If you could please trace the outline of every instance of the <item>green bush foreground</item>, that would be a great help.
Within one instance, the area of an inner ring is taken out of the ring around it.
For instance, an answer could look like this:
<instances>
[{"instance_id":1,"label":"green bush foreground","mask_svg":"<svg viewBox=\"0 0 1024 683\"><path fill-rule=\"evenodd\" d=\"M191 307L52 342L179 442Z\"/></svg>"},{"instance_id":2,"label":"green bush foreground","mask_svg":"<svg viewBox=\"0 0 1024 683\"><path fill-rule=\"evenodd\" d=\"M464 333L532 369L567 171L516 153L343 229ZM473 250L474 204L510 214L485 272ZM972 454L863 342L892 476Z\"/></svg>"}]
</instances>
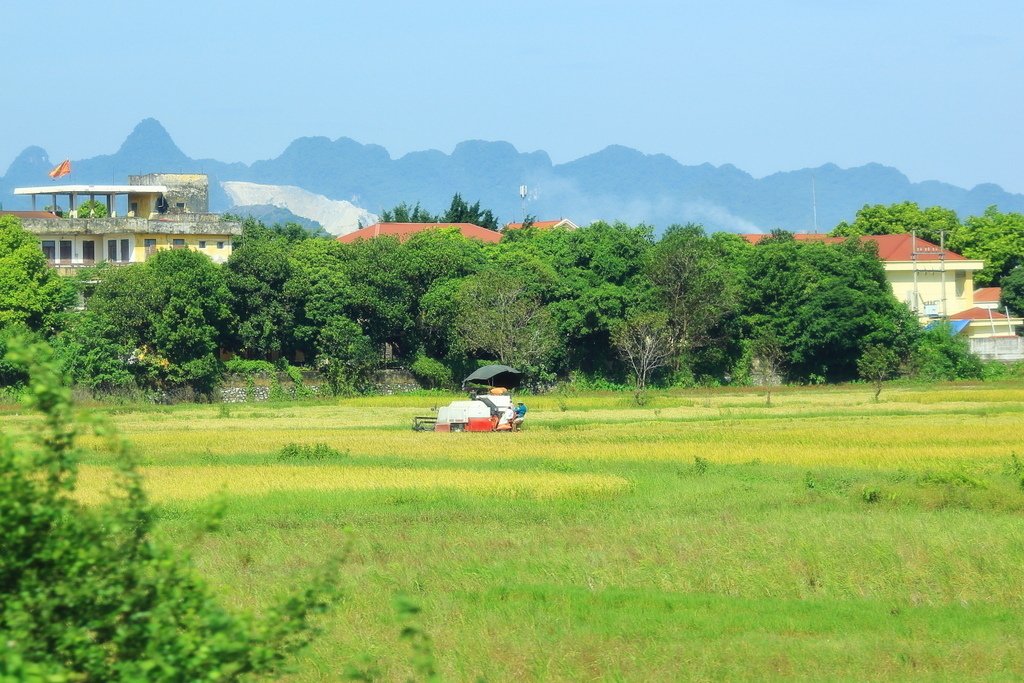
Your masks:
<instances>
[{"instance_id":1,"label":"green bush foreground","mask_svg":"<svg viewBox=\"0 0 1024 683\"><path fill-rule=\"evenodd\" d=\"M96 433L105 437L119 470L117 489L106 505L91 509L75 501L77 426L73 423L69 389L63 388L57 367L45 345L12 346L6 360L25 369L29 377L27 403L45 415L45 429L29 445L0 434L0 681L11 681L232 680L243 674L274 674L316 632L311 617L327 609L337 597L334 580L336 560L329 561L319 579L264 613L261 619L233 614L222 607L179 552L153 540L154 516L125 443L109 428L96 424ZM217 519L207 514L204 524L210 526Z\"/></svg>"}]
</instances>

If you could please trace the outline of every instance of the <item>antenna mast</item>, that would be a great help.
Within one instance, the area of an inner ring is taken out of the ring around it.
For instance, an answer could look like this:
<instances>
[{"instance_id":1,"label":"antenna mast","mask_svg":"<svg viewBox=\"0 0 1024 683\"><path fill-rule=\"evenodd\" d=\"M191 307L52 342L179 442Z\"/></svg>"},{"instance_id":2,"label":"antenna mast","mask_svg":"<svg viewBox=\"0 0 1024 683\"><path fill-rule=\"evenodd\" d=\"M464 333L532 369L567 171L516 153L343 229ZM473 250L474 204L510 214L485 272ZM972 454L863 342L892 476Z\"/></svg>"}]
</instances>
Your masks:
<instances>
[{"instance_id":1,"label":"antenna mast","mask_svg":"<svg viewBox=\"0 0 1024 683\"><path fill-rule=\"evenodd\" d=\"M523 184L519 186L519 194L521 201L521 221L525 224L526 212L526 199L528 194L528 190L527 185Z\"/></svg>"},{"instance_id":2,"label":"antenna mast","mask_svg":"<svg viewBox=\"0 0 1024 683\"><path fill-rule=\"evenodd\" d=\"M818 225L816 203L816 188L815 177L813 172L811 176L812 192L812 209L813 215L814 233L818 233Z\"/></svg>"}]
</instances>

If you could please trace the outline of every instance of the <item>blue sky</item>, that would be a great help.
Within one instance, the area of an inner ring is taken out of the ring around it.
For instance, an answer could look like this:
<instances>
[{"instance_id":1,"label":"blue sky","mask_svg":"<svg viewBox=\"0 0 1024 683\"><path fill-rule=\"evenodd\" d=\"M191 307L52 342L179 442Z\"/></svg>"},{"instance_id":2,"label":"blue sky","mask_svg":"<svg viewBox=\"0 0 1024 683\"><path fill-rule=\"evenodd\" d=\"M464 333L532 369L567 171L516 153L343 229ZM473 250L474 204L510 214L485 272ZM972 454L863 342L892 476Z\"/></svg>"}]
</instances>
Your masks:
<instances>
[{"instance_id":1,"label":"blue sky","mask_svg":"<svg viewBox=\"0 0 1024 683\"><path fill-rule=\"evenodd\" d=\"M386 2L228 2L181 0L171 3L13 0L0 11L6 60L0 112L0 174L26 145L41 144L55 161L113 152L136 123L148 115L160 120L187 155L245 162L277 156L292 139L304 135L345 136L386 147L394 156L429 147L449 152L462 139L507 140L523 151L545 149L558 164L616 143L671 156L683 163L731 163L758 176L830 162L846 167L874 161L898 167L913 180L936 179L966 186L992 181L1016 193L1024 190L1024 2L1013 0L954 2L907 0L650 1Z\"/></svg>"}]
</instances>

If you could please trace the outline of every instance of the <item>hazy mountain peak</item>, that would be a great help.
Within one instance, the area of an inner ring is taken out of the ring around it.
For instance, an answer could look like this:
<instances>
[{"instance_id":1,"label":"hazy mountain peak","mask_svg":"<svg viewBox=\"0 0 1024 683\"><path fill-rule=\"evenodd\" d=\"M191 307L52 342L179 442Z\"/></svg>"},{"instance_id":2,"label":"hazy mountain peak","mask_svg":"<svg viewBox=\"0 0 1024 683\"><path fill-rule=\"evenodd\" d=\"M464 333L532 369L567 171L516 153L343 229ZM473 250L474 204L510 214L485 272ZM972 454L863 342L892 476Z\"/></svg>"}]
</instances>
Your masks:
<instances>
[{"instance_id":1,"label":"hazy mountain peak","mask_svg":"<svg viewBox=\"0 0 1024 683\"><path fill-rule=\"evenodd\" d=\"M146 118L136 125L119 149L118 155L127 158L139 159L149 157L164 163L181 161L189 159L177 146L169 134L160 122L153 118Z\"/></svg>"},{"instance_id":2,"label":"hazy mountain peak","mask_svg":"<svg viewBox=\"0 0 1024 683\"><path fill-rule=\"evenodd\" d=\"M360 143L349 138L306 137L296 139L275 158L247 164L190 159L175 144L161 124L153 118L140 121L117 153L72 161L74 183L124 182L127 174L153 172L201 172L209 174L211 209L222 212L235 204L287 205L295 215L317 214L319 223L339 228L344 222L325 212L370 207L378 211L405 201L437 212L449 204L453 193L494 211L501 220L519 219L524 212L543 218L567 217L582 225L597 219L642 222L660 227L690 221L703 222L707 228L750 231L780 227L793 230L824 229L848 220L865 204L913 201L923 206L945 206L964 216L977 215L994 203L1003 211L1024 211L1024 195L1008 193L989 183L968 190L936 181L912 182L897 169L876 163L845 169L834 164L776 173L758 179L732 165L683 164L665 154L650 154L617 144L569 162L553 165L546 151L520 152L509 142L472 140L458 144L449 155L436 150L411 152L395 160L380 145ZM25 198L12 196L13 187L43 184L52 164L44 149L28 147L0 180L0 199L7 208L25 208ZM221 182L256 183L255 187L227 185L237 196L234 203ZM523 184L530 188L525 202L518 190Z\"/></svg>"},{"instance_id":3,"label":"hazy mountain peak","mask_svg":"<svg viewBox=\"0 0 1024 683\"><path fill-rule=\"evenodd\" d=\"M24 149L12 162L7 171L8 175L44 168L48 171L51 166L51 162L45 149L38 146L29 146Z\"/></svg>"}]
</instances>

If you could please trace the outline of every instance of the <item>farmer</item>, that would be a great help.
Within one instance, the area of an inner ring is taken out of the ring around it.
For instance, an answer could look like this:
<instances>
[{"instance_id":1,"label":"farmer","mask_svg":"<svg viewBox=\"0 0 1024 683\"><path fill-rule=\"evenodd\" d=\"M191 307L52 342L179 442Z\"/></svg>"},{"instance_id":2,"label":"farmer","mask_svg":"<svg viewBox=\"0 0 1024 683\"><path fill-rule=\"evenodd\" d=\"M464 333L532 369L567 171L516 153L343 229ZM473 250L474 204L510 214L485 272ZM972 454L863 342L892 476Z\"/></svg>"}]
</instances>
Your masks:
<instances>
[{"instance_id":1,"label":"farmer","mask_svg":"<svg viewBox=\"0 0 1024 683\"><path fill-rule=\"evenodd\" d=\"M513 429L515 431L519 431L527 413L527 406L522 402L518 402L514 410L514 417L512 421Z\"/></svg>"},{"instance_id":2,"label":"farmer","mask_svg":"<svg viewBox=\"0 0 1024 683\"><path fill-rule=\"evenodd\" d=\"M499 421L495 431L508 431L514 429L514 422L516 414L513 407L510 406L501 412Z\"/></svg>"}]
</instances>

